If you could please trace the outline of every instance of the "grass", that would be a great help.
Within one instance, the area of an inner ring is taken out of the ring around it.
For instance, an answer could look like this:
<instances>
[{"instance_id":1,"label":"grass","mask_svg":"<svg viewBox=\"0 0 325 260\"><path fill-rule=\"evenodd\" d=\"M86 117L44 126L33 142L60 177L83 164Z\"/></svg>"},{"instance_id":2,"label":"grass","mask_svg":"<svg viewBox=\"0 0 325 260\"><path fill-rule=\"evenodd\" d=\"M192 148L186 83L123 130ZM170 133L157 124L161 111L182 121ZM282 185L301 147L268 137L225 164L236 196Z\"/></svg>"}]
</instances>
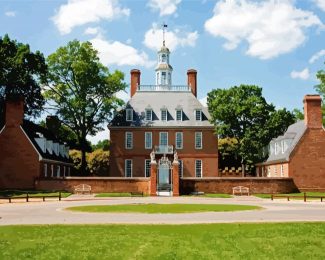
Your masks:
<instances>
[{"instance_id":1,"label":"grass","mask_svg":"<svg viewBox=\"0 0 325 260\"><path fill-rule=\"evenodd\" d=\"M182 195L183 198L183 196L186 197L203 197L218 198L232 198L233 196L229 194L219 193L205 193L201 195Z\"/></svg>"},{"instance_id":2,"label":"grass","mask_svg":"<svg viewBox=\"0 0 325 260\"><path fill-rule=\"evenodd\" d=\"M325 196L325 193L323 192L306 192L306 195L309 196ZM275 194L275 195L292 196L296 197L299 196L304 196L304 193L291 193L287 194ZM261 198L267 199L271 199L271 194L254 194L254 196ZM303 198L294 198L298 200L300 200L298 199L303 200ZM309 198L309 200L312 199L314 198Z\"/></svg>"},{"instance_id":3,"label":"grass","mask_svg":"<svg viewBox=\"0 0 325 260\"><path fill-rule=\"evenodd\" d=\"M142 198L142 195L138 194L140 195L133 195L130 193L98 193L100 194L96 194L95 197L134 197L141 196Z\"/></svg>"},{"instance_id":4,"label":"grass","mask_svg":"<svg viewBox=\"0 0 325 260\"><path fill-rule=\"evenodd\" d=\"M4 226L0 227L0 259L103 259L255 259L325 259L325 223L275 223L273 224L229 224L183 225L68 225Z\"/></svg>"},{"instance_id":5,"label":"grass","mask_svg":"<svg viewBox=\"0 0 325 260\"><path fill-rule=\"evenodd\" d=\"M138 213L146 213L150 214L161 213L183 213L206 212L221 212L232 211L251 210L260 209L262 208L257 206L243 205L234 205L212 204L126 204L122 205L100 205L82 206L66 208L69 210L85 212L104 213L112 212L117 213L131 213L129 212Z\"/></svg>"},{"instance_id":6,"label":"grass","mask_svg":"<svg viewBox=\"0 0 325 260\"><path fill-rule=\"evenodd\" d=\"M59 196L59 191L54 191L56 192L50 191L27 191L11 190L6 190L4 191L0 191L0 197L9 197L13 196L18 197L26 197L26 193L28 192L29 196L29 197L44 196ZM61 191L61 195L64 199L65 198L71 195L71 193Z\"/></svg>"}]
</instances>

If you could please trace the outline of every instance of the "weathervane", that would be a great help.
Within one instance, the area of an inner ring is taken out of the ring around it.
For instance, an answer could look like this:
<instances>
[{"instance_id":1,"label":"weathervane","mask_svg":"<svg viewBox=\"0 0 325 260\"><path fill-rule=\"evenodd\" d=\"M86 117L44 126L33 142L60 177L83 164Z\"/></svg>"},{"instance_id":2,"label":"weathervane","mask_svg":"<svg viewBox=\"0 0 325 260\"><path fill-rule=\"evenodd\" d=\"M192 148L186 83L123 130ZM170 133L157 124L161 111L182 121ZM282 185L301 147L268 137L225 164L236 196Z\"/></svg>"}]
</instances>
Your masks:
<instances>
[{"instance_id":1,"label":"weathervane","mask_svg":"<svg viewBox=\"0 0 325 260\"><path fill-rule=\"evenodd\" d=\"M165 28L169 27L166 25L168 24L163 23L162 25L163 35L163 46L165 46Z\"/></svg>"}]
</instances>

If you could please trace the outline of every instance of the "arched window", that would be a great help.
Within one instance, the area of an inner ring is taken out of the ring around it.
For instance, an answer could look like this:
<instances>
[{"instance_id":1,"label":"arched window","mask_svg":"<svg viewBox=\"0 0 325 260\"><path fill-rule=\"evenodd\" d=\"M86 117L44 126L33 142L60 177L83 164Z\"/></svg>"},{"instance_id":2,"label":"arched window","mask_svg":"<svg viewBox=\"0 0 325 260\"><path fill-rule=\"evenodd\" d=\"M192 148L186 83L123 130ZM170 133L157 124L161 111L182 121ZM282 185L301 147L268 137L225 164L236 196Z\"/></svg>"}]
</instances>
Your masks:
<instances>
[{"instance_id":1,"label":"arched window","mask_svg":"<svg viewBox=\"0 0 325 260\"><path fill-rule=\"evenodd\" d=\"M162 56L162 62L166 62L167 59L165 58L167 58L166 55L167 54L162 54L161 58Z\"/></svg>"}]
</instances>

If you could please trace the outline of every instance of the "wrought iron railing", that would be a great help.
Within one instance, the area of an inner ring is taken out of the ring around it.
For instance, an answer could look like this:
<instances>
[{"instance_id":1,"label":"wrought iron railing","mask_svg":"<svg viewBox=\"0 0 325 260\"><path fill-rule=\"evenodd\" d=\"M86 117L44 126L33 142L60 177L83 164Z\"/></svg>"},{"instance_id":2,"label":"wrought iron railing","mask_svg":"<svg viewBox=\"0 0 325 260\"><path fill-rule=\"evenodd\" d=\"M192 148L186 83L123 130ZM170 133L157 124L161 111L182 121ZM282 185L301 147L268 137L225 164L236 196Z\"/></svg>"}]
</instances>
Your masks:
<instances>
[{"instance_id":1,"label":"wrought iron railing","mask_svg":"<svg viewBox=\"0 0 325 260\"><path fill-rule=\"evenodd\" d=\"M138 91L142 92L155 91L167 91L190 92L191 90L189 86L187 85L138 85L137 90Z\"/></svg>"},{"instance_id":2,"label":"wrought iron railing","mask_svg":"<svg viewBox=\"0 0 325 260\"><path fill-rule=\"evenodd\" d=\"M155 150L154 148L156 154L173 154L173 146L171 145L159 145L155 146Z\"/></svg>"}]
</instances>

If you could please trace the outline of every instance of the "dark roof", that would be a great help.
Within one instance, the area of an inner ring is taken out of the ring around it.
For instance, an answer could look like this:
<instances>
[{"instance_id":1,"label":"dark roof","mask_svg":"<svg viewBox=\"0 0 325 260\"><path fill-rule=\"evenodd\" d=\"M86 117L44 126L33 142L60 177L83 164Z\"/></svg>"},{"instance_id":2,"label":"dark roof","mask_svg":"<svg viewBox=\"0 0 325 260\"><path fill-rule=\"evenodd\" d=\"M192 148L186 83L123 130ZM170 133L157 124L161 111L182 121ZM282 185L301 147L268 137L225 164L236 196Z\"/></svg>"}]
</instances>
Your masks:
<instances>
[{"instance_id":1,"label":"dark roof","mask_svg":"<svg viewBox=\"0 0 325 260\"><path fill-rule=\"evenodd\" d=\"M129 126L140 127L144 126L147 127L213 127L213 125L209 122L210 116L208 111L190 91L147 91L145 92L137 91L131 99L127 103L125 108L118 112L108 126L115 127ZM133 110L133 122L126 121L126 116L125 109L132 108ZM152 109L153 115L153 121L145 121L145 110L149 108ZM176 121L176 109L182 109L183 113L183 121ZM161 109L167 109L168 112L167 121L161 121ZM195 110L202 110L202 120L200 121L195 120Z\"/></svg>"},{"instance_id":2,"label":"dark roof","mask_svg":"<svg viewBox=\"0 0 325 260\"><path fill-rule=\"evenodd\" d=\"M46 128L27 120L24 120L22 126L23 129L29 139L42 157L44 159L53 160L68 163L72 163L68 156L68 158L60 153L58 155L53 152L51 153L47 151L49 150L43 151L42 149L37 142L35 138L44 138L48 141L51 141L60 145L64 145L64 143L55 136L51 131ZM69 148L65 146L66 150L67 149Z\"/></svg>"}]
</instances>

